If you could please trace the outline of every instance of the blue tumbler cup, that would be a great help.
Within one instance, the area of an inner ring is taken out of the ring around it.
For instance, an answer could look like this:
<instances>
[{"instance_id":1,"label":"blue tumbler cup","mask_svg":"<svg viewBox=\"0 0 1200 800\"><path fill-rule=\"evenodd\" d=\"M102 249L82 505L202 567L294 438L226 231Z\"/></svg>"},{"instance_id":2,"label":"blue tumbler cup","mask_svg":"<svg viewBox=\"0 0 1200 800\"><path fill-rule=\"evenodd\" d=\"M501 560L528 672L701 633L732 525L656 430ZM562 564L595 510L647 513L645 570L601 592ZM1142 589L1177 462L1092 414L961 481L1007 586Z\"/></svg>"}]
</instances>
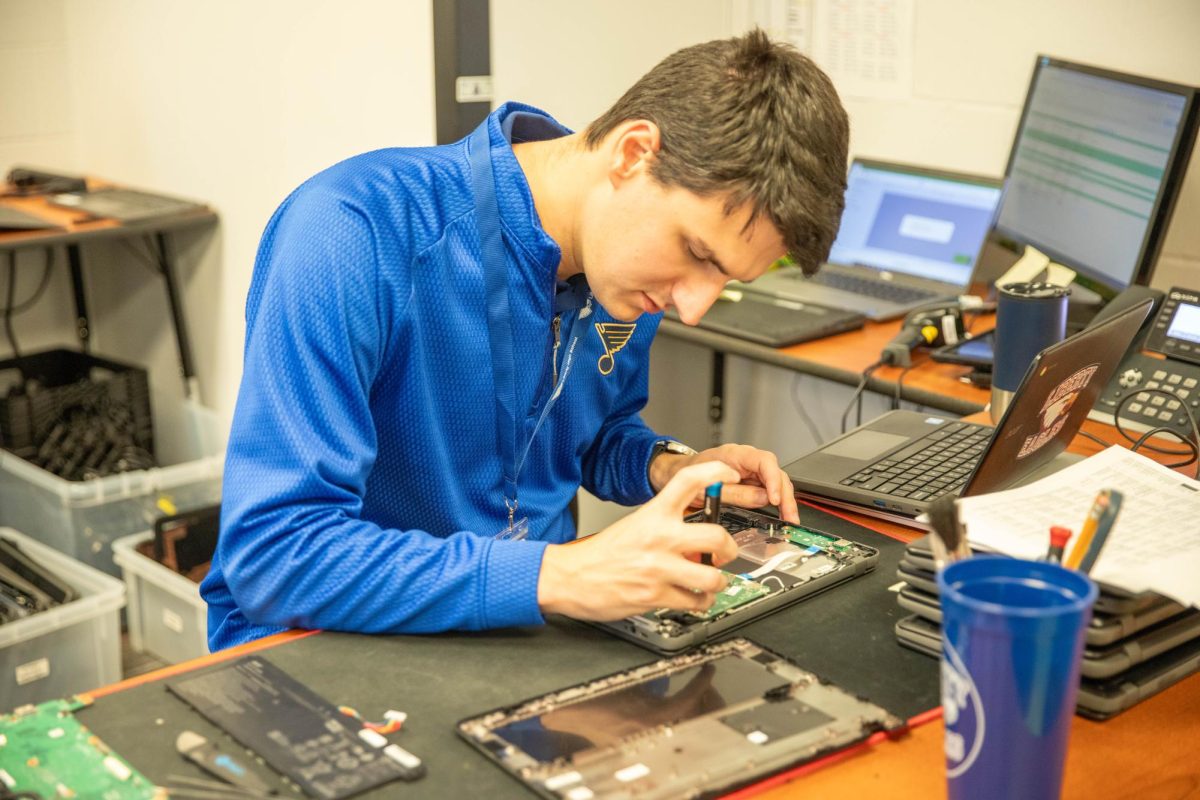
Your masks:
<instances>
[{"instance_id":1,"label":"blue tumbler cup","mask_svg":"<svg viewBox=\"0 0 1200 800\"><path fill-rule=\"evenodd\" d=\"M943 620L942 687L947 773L951 800L1058 798L1077 690L1083 641L1098 588L1082 573L1053 564L998 557L975 557L951 564L938 574Z\"/></svg>"},{"instance_id":2,"label":"blue tumbler cup","mask_svg":"<svg viewBox=\"0 0 1200 800\"><path fill-rule=\"evenodd\" d=\"M990 416L993 422L998 423L1034 358L1043 349L1065 338L1069 289L1046 283L1009 283L998 288Z\"/></svg>"}]
</instances>

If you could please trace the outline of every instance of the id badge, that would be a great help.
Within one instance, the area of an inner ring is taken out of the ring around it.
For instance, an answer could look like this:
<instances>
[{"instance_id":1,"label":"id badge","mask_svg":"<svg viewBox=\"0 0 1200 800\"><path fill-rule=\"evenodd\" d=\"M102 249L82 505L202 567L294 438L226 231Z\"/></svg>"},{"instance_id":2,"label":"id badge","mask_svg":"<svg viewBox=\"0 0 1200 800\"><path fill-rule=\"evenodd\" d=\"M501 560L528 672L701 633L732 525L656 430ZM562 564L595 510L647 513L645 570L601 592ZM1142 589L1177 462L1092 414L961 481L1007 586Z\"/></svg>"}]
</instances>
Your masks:
<instances>
[{"instance_id":1,"label":"id badge","mask_svg":"<svg viewBox=\"0 0 1200 800\"><path fill-rule=\"evenodd\" d=\"M506 540L517 541L526 539L529 532L528 517L523 517L508 525L506 525L494 538L498 540Z\"/></svg>"}]
</instances>

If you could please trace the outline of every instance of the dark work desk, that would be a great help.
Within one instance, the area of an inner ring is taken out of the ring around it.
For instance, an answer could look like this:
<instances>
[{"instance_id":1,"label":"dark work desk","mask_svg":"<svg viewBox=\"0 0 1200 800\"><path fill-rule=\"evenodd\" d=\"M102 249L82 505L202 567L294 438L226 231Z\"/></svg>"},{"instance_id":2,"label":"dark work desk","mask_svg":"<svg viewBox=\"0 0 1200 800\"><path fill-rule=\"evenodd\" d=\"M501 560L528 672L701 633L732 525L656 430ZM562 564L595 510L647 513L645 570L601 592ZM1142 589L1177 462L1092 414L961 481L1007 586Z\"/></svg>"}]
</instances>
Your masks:
<instances>
[{"instance_id":1,"label":"dark work desk","mask_svg":"<svg viewBox=\"0 0 1200 800\"><path fill-rule=\"evenodd\" d=\"M59 227L37 230L0 230L0 254L14 254L18 251L65 247L72 281L76 320L76 334L82 350L87 351L90 343L91 323L87 306L81 247L89 242L110 239L146 238L150 249L148 256L156 262L164 282L169 310L178 348L181 372L188 395L194 395L195 366L175 269L175 257L170 234L182 229L215 224L218 216L210 207L204 206L130 223L123 223L110 219L94 219L84 212L51 205L45 196L0 196L0 204L46 220ZM112 184L89 179L89 189L107 188Z\"/></svg>"},{"instance_id":2,"label":"dark work desk","mask_svg":"<svg viewBox=\"0 0 1200 800\"><path fill-rule=\"evenodd\" d=\"M460 719L659 658L655 654L584 624L563 618L551 618L545 627L429 636L371 636L330 633L268 641L260 654L337 705L350 705L368 719L378 719L391 707L409 714L403 730L388 737L425 760L428 776L412 784L393 783L363 797L528 797L526 790L457 737L454 724ZM897 646L891 629L903 613L888 587L896 582L895 568L903 551L903 541L853 526L847 521L808 507L803 512L807 524L855 538L880 550L878 569L747 626L735 632L788 656L807 669L908 719L939 704L937 662ZM235 745L164 688L170 674L118 691L102 690L94 706L78 712L78 718L152 780L165 784L168 774L201 775L173 751L178 732L191 729L231 749ZM196 662L174 668L196 669Z\"/></svg>"},{"instance_id":3,"label":"dark work desk","mask_svg":"<svg viewBox=\"0 0 1200 800\"><path fill-rule=\"evenodd\" d=\"M429 636L377 636L291 632L95 691L96 704L79 712L79 719L150 778L163 783L170 774L201 777L201 773L174 753L173 741L180 730L192 729L231 748L235 746L163 688L172 677L253 650L333 702L353 706L369 719L378 719L391 707L410 714L403 730L389 738L425 760L429 775L413 784L393 783L363 797L531 797L524 788L456 737L454 724L462 718L656 659L654 654L583 624L553 617L545 627ZM824 764L735 793L734 797L943 797L945 793L941 723L937 713L919 713L939 705L937 662L897 646L891 626L902 613L890 589L903 545L919 532L889 523L846 515L873 529L857 535L882 551L877 570L736 631L790 657L802 666L911 720L911 732L898 740L857 748ZM1200 798L1200 763L1193 754L1200 725L1200 675L1196 675L1104 723L1074 718L1063 795L1069 798ZM807 523L833 531L846 519L808 506L800 511ZM1099 451L1097 444L1079 437L1071 448L1085 455ZM1111 438L1112 428L1088 421L1084 429Z\"/></svg>"}]
</instances>

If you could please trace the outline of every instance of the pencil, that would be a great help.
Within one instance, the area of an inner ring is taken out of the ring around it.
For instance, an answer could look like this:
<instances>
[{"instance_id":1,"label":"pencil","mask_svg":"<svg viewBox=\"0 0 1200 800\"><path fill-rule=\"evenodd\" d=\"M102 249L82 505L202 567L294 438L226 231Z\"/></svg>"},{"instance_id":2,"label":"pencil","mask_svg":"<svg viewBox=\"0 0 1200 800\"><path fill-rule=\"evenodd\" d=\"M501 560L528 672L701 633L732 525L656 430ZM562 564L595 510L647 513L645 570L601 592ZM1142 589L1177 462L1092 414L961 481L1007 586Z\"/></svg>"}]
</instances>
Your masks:
<instances>
[{"instance_id":1,"label":"pencil","mask_svg":"<svg viewBox=\"0 0 1200 800\"><path fill-rule=\"evenodd\" d=\"M1109 490L1109 501L1097 524L1095 532L1087 551L1080 562L1079 569L1085 573L1089 573L1097 560L1114 525L1122 503L1123 497L1121 493L1115 490Z\"/></svg>"},{"instance_id":2,"label":"pencil","mask_svg":"<svg viewBox=\"0 0 1200 800\"><path fill-rule=\"evenodd\" d=\"M1073 569L1078 569L1091 544L1093 538L1096 532L1101 515L1109 503L1110 490L1105 489L1100 491L1095 499L1078 537L1064 566Z\"/></svg>"}]
</instances>

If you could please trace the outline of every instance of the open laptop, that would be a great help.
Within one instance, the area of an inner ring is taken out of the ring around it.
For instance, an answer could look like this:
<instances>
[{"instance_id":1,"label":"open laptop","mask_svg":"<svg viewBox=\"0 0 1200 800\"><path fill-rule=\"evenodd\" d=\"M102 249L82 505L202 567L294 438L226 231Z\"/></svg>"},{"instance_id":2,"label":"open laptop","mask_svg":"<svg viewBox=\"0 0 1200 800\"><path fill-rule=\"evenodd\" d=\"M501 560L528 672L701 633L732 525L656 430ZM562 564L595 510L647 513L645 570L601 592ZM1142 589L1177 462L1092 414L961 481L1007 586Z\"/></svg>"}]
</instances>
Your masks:
<instances>
[{"instance_id":1,"label":"open laptop","mask_svg":"<svg viewBox=\"0 0 1200 800\"><path fill-rule=\"evenodd\" d=\"M845 210L828 261L814 277L805 277L799 268L789 267L768 273L754 282L756 288L793 300L856 311L875 321L896 318L923 304L963 294L968 284L1001 198L1003 181L986 177L856 158L849 170Z\"/></svg>"},{"instance_id":2,"label":"open laptop","mask_svg":"<svg viewBox=\"0 0 1200 800\"><path fill-rule=\"evenodd\" d=\"M1003 418L996 427L962 422L935 414L900 411L889 412L784 467L799 496L921 528L914 518L926 511L934 499L945 494L969 496L1012 488L1056 471L1078 458L1064 453L1149 312L1152 301L1147 300L1042 351L1033 361Z\"/></svg>"}]
</instances>

